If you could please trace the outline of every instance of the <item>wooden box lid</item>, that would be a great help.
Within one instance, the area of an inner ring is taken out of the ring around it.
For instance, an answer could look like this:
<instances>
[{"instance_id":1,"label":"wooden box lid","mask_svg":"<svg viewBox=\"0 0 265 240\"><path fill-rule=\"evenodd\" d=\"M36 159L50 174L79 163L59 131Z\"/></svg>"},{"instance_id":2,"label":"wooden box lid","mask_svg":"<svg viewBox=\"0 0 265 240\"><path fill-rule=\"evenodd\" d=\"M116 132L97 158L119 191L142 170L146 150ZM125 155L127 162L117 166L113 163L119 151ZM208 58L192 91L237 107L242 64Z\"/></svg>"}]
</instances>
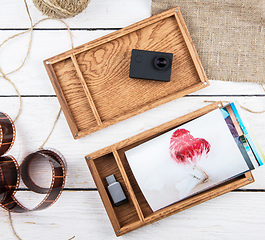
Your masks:
<instances>
[{"instance_id":1,"label":"wooden box lid","mask_svg":"<svg viewBox=\"0 0 265 240\"><path fill-rule=\"evenodd\" d=\"M178 7L169 10L107 35L63 53L43 61L62 108L74 138L78 138L99 130L123 120L198 90L209 85L208 81L182 16ZM171 82L166 82L129 78L131 52L133 48L143 50L173 53L173 59L171 75Z\"/></svg>"}]
</instances>

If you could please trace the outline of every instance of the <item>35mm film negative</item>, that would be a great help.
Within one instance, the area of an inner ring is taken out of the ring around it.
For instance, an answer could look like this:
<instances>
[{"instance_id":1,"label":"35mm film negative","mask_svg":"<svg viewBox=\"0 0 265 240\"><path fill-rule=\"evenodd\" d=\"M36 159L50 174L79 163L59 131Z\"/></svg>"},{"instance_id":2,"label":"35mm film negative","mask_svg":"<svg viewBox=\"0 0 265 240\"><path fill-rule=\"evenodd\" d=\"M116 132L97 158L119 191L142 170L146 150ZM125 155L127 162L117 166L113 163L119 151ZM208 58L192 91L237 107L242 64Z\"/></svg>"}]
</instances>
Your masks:
<instances>
[{"instance_id":1,"label":"35mm film negative","mask_svg":"<svg viewBox=\"0 0 265 240\"><path fill-rule=\"evenodd\" d=\"M0 112L0 206L7 210L14 212L24 212L44 209L54 204L61 194L65 184L66 166L64 159L60 154L50 150L39 150L26 156L20 166L14 157L9 155L5 155L12 147L14 143L16 135L15 126L13 121L7 114ZM49 161L52 169L52 180L49 188L44 188L39 186L30 178L29 165L36 161ZM20 177L27 187L31 190L37 193L46 194L44 198L37 206L32 209L29 209L21 204L16 198L15 194L18 188L20 181Z\"/></svg>"}]
</instances>

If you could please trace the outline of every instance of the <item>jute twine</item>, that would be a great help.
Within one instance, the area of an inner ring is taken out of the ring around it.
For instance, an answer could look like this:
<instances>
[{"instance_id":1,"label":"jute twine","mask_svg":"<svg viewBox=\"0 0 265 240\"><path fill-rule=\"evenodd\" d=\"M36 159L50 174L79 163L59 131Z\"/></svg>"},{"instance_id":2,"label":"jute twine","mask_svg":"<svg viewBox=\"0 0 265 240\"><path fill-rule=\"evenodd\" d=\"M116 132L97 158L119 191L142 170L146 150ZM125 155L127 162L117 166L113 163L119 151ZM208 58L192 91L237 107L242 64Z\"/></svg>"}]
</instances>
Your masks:
<instances>
[{"instance_id":1,"label":"jute twine","mask_svg":"<svg viewBox=\"0 0 265 240\"><path fill-rule=\"evenodd\" d=\"M90 1L91 0L33 0L34 5L45 15L50 16L48 17L59 19L63 19L76 16L78 14L82 12L87 6Z\"/></svg>"},{"instance_id":2,"label":"jute twine","mask_svg":"<svg viewBox=\"0 0 265 240\"><path fill-rule=\"evenodd\" d=\"M28 49L26 54L19 67L7 73L4 73L0 67L0 77L2 77L11 84L14 88L19 98L20 103L19 105L19 109L17 115L14 119L14 123L16 121L19 116L21 112L22 104L22 99L20 94L13 81L7 76L21 69L25 63L30 51L31 46L32 42L33 28L41 22L45 21L46 20L51 19L50 17L46 18L40 20L34 24L30 15L26 0L24 0L25 5L27 13L28 16L30 21L31 27L23 32L14 35L10 37L5 40L0 44L0 48L7 42L12 39L19 36L24 34L30 32L30 39L28 45ZM61 111L61 107L57 115L51 130L48 136L44 142L38 149L42 149L45 144L48 140L53 131L56 124L59 118ZM14 228L12 220L10 211L8 211L8 215L10 224L13 232L17 239L21 240L21 239L16 232ZM59 21L63 23L66 27L69 33L71 42L71 46L73 49L73 42L71 32L69 26L63 21L59 19L56 19ZM69 239L70 240L75 238L75 236L74 236ZM78 14L76 11L75 15ZM46 2L50 2L52 1L48 1ZM73 12L72 15L70 16L73 16ZM45 2L47 1L42 1ZM89 2L88 0L87 3Z\"/></svg>"}]
</instances>

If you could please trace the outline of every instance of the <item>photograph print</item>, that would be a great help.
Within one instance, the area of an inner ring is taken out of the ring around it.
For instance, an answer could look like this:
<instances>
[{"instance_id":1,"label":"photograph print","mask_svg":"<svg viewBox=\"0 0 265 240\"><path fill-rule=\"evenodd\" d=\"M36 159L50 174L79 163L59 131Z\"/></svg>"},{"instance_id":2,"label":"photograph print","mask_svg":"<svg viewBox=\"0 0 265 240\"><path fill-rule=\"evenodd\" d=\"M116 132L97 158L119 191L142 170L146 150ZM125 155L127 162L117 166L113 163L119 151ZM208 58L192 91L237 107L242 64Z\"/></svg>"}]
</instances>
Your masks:
<instances>
[{"instance_id":1,"label":"photograph print","mask_svg":"<svg viewBox=\"0 0 265 240\"><path fill-rule=\"evenodd\" d=\"M125 152L126 157L137 182L149 205L153 211L155 211L209 188L250 170L223 116L219 108L180 126L159 136Z\"/></svg>"}]
</instances>

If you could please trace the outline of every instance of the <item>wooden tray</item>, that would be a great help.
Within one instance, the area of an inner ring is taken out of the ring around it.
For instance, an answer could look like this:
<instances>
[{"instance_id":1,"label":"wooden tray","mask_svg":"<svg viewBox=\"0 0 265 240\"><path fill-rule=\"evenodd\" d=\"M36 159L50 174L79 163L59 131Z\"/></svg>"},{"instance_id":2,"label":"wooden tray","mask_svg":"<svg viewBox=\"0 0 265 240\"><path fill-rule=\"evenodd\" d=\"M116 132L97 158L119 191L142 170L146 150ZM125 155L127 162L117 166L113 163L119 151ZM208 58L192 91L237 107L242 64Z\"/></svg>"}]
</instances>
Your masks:
<instances>
[{"instance_id":1,"label":"wooden tray","mask_svg":"<svg viewBox=\"0 0 265 240\"><path fill-rule=\"evenodd\" d=\"M206 76L181 14L178 8L174 8L157 15L100 38L44 61L44 64L63 110L74 138L78 138L99 130L150 109L188 94L205 87L209 84ZM132 49L135 49L173 53L173 60L171 78L171 82L162 82L158 81L129 78L130 61Z\"/></svg>"},{"instance_id":2,"label":"wooden tray","mask_svg":"<svg viewBox=\"0 0 265 240\"><path fill-rule=\"evenodd\" d=\"M85 157L94 180L115 232L117 236L119 236L146 225L186 209L213 198L253 182L255 182L251 172L246 173L222 184L169 206L154 212L152 211L142 193L132 172L128 163L124 152L134 147L175 128L182 124L205 114L219 107L221 103L216 103L176 119L137 135L108 147L88 155ZM127 198L128 202L118 207L114 207L111 202L110 198L106 189L108 185L105 178L113 173L116 178L121 184Z\"/></svg>"}]
</instances>

